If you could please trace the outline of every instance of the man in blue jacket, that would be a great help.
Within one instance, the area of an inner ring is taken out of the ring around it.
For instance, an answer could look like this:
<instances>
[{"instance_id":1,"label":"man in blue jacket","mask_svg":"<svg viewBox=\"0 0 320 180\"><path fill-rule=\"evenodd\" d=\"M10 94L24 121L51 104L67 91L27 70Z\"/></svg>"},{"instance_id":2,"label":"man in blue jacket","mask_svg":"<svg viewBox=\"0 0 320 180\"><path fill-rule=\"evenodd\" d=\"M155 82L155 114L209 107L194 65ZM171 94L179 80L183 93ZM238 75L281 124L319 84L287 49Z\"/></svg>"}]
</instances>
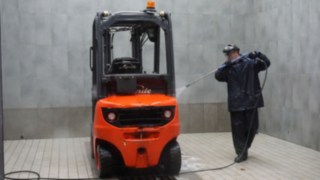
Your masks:
<instances>
[{"instance_id":1,"label":"man in blue jacket","mask_svg":"<svg viewBox=\"0 0 320 180\"><path fill-rule=\"evenodd\" d=\"M227 60L215 73L215 78L219 81L227 83L228 95L228 106L231 118L231 122L233 142L237 156L234 162L241 162L247 160L248 155L248 151L257 132L259 123L258 120L258 115L257 108L263 107L264 105L258 73L261 71L266 70L270 65L270 61L265 55L260 52L252 52L246 55L240 55L240 49L235 45L229 43L223 50Z\"/></svg>"}]
</instances>

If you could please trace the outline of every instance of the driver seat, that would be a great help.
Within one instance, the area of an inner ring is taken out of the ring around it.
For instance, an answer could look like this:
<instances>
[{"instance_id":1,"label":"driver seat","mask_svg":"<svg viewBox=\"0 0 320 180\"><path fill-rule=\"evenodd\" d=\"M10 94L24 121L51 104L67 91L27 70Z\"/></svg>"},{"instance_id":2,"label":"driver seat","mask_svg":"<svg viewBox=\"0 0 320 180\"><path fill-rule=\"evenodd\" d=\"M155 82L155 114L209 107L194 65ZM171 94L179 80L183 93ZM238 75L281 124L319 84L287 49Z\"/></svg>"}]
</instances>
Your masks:
<instances>
[{"instance_id":1,"label":"driver seat","mask_svg":"<svg viewBox=\"0 0 320 180\"><path fill-rule=\"evenodd\" d=\"M141 63L138 59L130 57L123 57L119 58L115 58L112 62L111 69L110 73L113 74L141 74L142 72L142 68Z\"/></svg>"}]
</instances>

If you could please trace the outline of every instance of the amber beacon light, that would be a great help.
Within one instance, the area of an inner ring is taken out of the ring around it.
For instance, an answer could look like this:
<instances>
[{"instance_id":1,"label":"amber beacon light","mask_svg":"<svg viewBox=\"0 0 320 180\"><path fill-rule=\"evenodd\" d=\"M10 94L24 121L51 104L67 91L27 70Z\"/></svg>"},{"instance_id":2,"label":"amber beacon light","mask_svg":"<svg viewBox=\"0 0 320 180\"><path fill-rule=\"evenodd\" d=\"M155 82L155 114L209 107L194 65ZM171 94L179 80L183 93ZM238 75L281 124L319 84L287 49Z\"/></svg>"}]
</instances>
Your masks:
<instances>
[{"instance_id":1,"label":"amber beacon light","mask_svg":"<svg viewBox=\"0 0 320 180\"><path fill-rule=\"evenodd\" d=\"M155 4L156 6L155 0L148 0L147 3L147 9L155 9Z\"/></svg>"}]
</instances>

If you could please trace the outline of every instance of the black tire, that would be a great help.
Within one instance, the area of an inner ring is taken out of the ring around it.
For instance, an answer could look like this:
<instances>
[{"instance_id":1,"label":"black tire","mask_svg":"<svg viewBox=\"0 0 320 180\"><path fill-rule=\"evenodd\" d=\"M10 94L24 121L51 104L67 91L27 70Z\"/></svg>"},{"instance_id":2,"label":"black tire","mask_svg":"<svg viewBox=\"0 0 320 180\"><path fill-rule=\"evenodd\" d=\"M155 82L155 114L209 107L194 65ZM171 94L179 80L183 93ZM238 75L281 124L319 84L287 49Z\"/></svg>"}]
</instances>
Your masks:
<instances>
[{"instance_id":1,"label":"black tire","mask_svg":"<svg viewBox=\"0 0 320 180\"><path fill-rule=\"evenodd\" d=\"M107 150L100 146L97 146L97 161L98 173L100 178L105 178L110 177L113 175L114 169L113 164L113 159L111 153Z\"/></svg>"},{"instance_id":2,"label":"black tire","mask_svg":"<svg viewBox=\"0 0 320 180\"><path fill-rule=\"evenodd\" d=\"M161 159L161 163L164 169L165 173L169 174L170 175L178 175L180 171L181 167L181 150L179 145L178 142L174 141L170 143L169 143L164 150Z\"/></svg>"},{"instance_id":3,"label":"black tire","mask_svg":"<svg viewBox=\"0 0 320 180\"><path fill-rule=\"evenodd\" d=\"M93 141L92 126L91 124L90 129L90 150L91 158L94 159L94 152L93 143L94 145Z\"/></svg>"}]
</instances>

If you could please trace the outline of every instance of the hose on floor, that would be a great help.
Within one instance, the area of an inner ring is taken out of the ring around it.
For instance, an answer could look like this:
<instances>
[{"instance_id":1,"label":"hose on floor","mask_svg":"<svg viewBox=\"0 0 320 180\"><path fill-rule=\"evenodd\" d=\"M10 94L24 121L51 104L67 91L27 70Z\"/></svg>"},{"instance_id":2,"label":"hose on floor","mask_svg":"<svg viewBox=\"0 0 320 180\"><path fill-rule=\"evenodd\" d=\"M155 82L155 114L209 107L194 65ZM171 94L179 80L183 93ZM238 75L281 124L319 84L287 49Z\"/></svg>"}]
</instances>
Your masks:
<instances>
[{"instance_id":1,"label":"hose on floor","mask_svg":"<svg viewBox=\"0 0 320 180\"><path fill-rule=\"evenodd\" d=\"M9 176L13 175L18 174L28 173L32 175L33 176L37 176L33 178L23 178L26 180L35 180L33 179L39 180L40 178L40 174L38 172L26 170L21 170L17 171L14 171L6 173L5 172L4 179L12 180L16 180L20 178L14 178Z\"/></svg>"},{"instance_id":2,"label":"hose on floor","mask_svg":"<svg viewBox=\"0 0 320 180\"><path fill-rule=\"evenodd\" d=\"M5 173L4 178L4 179L11 180L70 180L75 178L41 178L40 174L38 172L26 170L20 170L18 171L14 171L7 173ZM35 177L27 178L22 178L10 177L10 176L18 174L23 174L25 173L29 173L30 176L34 176ZM101 178L77 178L77 180L98 180Z\"/></svg>"}]
</instances>

